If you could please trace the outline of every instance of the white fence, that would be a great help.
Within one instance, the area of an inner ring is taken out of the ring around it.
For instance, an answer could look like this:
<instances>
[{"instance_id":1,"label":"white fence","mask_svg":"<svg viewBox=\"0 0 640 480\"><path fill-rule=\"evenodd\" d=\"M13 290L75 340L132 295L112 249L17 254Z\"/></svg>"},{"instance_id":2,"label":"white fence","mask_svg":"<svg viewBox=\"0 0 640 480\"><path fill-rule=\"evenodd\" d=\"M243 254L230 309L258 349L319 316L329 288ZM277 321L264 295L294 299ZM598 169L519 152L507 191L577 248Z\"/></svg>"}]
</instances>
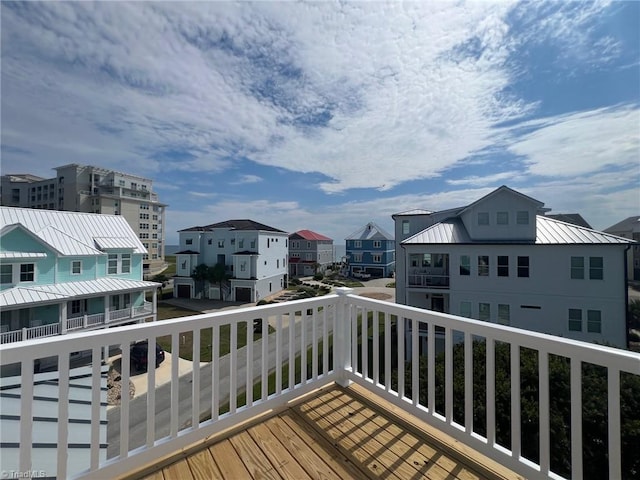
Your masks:
<instances>
[{"instance_id":1,"label":"white fence","mask_svg":"<svg viewBox=\"0 0 640 480\"><path fill-rule=\"evenodd\" d=\"M281 304L239 309L138 325L87 332L0 346L1 358L22 363L22 381L20 446L30 446L37 440L32 429L33 359L59 354L60 396L58 407L58 471L46 473L65 479L70 468L67 461L69 437L67 389L63 379L68 375L70 355L80 346L93 352L93 380L92 424L85 439L72 439L90 445L92 455L84 476L101 478L122 475L252 417L281 406L300 395L335 381L345 386L354 381L528 478L566 477L585 478L584 435L584 388L591 380L583 374L586 367L602 368L605 393L605 440L598 453L608 461L609 478L624 478L626 456L621 415L621 385L640 376L640 354L549 336L349 295L346 288L340 294ZM108 409L108 460L99 463L99 418L104 405L99 402L101 349L106 346L121 345L121 382L126 386L132 374L129 344L137 340L161 341L173 351L193 357L193 370L180 377L178 362L164 363L158 369L170 369L170 382L163 384L155 366L155 349L148 348L147 395L122 398L120 406ZM558 443L555 419L558 393L553 379L557 363L567 366L569 420L566 435L570 443L570 453L565 465L554 465L554 450ZM19 471L37 470L37 449L25 447L7 468ZM529 376L533 357L535 369L536 441L533 448L528 433L532 391ZM496 410L506 393L507 411Z\"/></svg>"}]
</instances>

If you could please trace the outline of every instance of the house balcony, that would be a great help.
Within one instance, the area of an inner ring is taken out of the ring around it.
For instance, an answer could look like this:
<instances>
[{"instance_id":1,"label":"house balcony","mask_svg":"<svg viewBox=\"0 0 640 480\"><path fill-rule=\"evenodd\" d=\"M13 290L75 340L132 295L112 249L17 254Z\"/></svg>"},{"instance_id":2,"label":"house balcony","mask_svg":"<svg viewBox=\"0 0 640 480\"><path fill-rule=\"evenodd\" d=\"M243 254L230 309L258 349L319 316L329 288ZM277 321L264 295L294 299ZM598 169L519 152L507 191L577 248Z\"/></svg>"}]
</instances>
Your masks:
<instances>
[{"instance_id":1,"label":"house balcony","mask_svg":"<svg viewBox=\"0 0 640 480\"><path fill-rule=\"evenodd\" d=\"M39 472L59 478L368 478L632 478L640 473L636 426L640 420L640 354L356 296L344 287L338 293L311 299L206 314L0 345L1 359L19 364L21 394L14 400L11 420L19 419L19 427L2 434L2 462L4 471ZM130 344L142 340L163 342L165 349L193 359L188 369L172 359L155 368L155 349L148 348L148 371L142 374L147 392L123 397L117 407L102 404L101 351L106 347L119 347L122 353L118 366L122 384L127 386L132 375ZM90 422L78 424L69 421L77 406L70 407L69 359L80 347L90 351L93 360L90 379ZM34 407L41 383L33 372L35 360L58 355L57 405L43 413ZM55 454L44 459L41 434L33 425L50 416L47 444L55 446ZM80 445L88 455L74 455ZM102 433L106 416L106 439Z\"/></svg>"},{"instance_id":2,"label":"house balcony","mask_svg":"<svg viewBox=\"0 0 640 480\"><path fill-rule=\"evenodd\" d=\"M101 328L139 321L154 314L152 302L145 302L140 306L88 315L71 315L64 321L66 324L66 331L62 327L61 323L52 323L44 325L31 327L26 327L16 330L8 331L0 333L0 344L4 344L26 340L53 336L83 330Z\"/></svg>"}]
</instances>

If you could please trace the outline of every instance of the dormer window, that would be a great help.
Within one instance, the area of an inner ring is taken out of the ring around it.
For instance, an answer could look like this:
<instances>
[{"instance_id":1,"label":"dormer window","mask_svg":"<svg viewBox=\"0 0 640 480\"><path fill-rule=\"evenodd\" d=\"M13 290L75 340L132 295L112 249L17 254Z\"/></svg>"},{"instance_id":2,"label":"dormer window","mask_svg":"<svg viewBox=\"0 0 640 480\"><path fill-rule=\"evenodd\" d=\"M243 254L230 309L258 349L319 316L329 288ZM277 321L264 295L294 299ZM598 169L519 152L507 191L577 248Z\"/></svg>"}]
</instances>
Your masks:
<instances>
[{"instance_id":1,"label":"dormer window","mask_svg":"<svg viewBox=\"0 0 640 480\"><path fill-rule=\"evenodd\" d=\"M477 218L478 220L478 225L489 225L489 213L487 212L478 212Z\"/></svg>"},{"instance_id":2,"label":"dormer window","mask_svg":"<svg viewBox=\"0 0 640 480\"><path fill-rule=\"evenodd\" d=\"M508 225L508 212L507 212L501 211L503 212L497 212L496 221L497 219L497 225Z\"/></svg>"},{"instance_id":3,"label":"dormer window","mask_svg":"<svg viewBox=\"0 0 640 480\"><path fill-rule=\"evenodd\" d=\"M185 244L188 245L192 245L193 241L193 239L186 239Z\"/></svg>"}]
</instances>

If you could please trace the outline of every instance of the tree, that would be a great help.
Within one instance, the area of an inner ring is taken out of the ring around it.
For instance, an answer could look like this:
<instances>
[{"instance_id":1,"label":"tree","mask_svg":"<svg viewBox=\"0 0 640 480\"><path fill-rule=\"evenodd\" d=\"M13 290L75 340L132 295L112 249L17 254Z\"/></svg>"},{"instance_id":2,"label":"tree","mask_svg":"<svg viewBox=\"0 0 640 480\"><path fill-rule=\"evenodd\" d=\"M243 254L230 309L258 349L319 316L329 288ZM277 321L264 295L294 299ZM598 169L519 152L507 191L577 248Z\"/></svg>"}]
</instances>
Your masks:
<instances>
[{"instance_id":1,"label":"tree","mask_svg":"<svg viewBox=\"0 0 640 480\"><path fill-rule=\"evenodd\" d=\"M607 478L608 473L607 444L607 373L606 368L584 362L582 368L583 448L584 470L589 473L590 478ZM571 442L570 362L568 358L555 355L549 355L549 372L551 452L551 467L554 472L566 477L571 477ZM538 352L522 347L520 354L521 425L522 455L536 462L539 462L539 410L538 379L539 357ZM622 464L623 478L640 478L640 457L636 453L640 440L640 375L622 373L620 377L621 407ZM511 385L509 344L497 343L495 349L495 384L496 438L498 443L510 449L511 441ZM481 435L486 435L486 345L484 341L473 341L473 419L474 431ZM464 397L464 344L456 344L453 349L454 394L453 417L456 422L465 424ZM435 375L436 389L435 393L436 411L444 413L445 386L444 353L436 356ZM427 358L423 355L420 359L420 403L427 405ZM411 369L409 363L405 367L405 393L411 397Z\"/></svg>"},{"instance_id":2,"label":"tree","mask_svg":"<svg viewBox=\"0 0 640 480\"><path fill-rule=\"evenodd\" d=\"M229 277L226 272L224 264L220 263L208 268L207 275L207 280L211 283L217 283L219 287L219 300L223 300L222 295L222 290L223 284Z\"/></svg>"},{"instance_id":3,"label":"tree","mask_svg":"<svg viewBox=\"0 0 640 480\"><path fill-rule=\"evenodd\" d=\"M194 268L193 274L192 272L191 277L196 283L196 292L202 292L204 289L204 284L208 277L208 273L209 267L205 264L200 264Z\"/></svg>"}]
</instances>

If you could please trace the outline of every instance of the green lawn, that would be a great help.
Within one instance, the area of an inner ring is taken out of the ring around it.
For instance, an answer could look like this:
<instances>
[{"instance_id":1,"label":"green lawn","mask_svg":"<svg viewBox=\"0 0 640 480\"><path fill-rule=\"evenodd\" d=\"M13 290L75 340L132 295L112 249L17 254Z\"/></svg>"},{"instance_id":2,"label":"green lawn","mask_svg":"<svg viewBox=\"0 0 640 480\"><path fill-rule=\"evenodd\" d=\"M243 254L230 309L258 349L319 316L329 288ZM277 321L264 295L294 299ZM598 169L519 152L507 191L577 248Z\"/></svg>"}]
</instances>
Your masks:
<instances>
[{"instance_id":1,"label":"green lawn","mask_svg":"<svg viewBox=\"0 0 640 480\"><path fill-rule=\"evenodd\" d=\"M157 315L158 321L200 314L201 312L191 310L178 307L164 303L158 303ZM205 328L200 331L200 362L210 362L212 353L212 328ZM180 335L179 356L182 358L193 361L193 331L188 331ZM231 340L231 329L230 325L222 325L220 328L219 347L219 355L225 355L229 353ZM236 340L238 349L245 346L247 342L247 327L246 323L238 324ZM163 336L156 339L165 351L171 352L171 340L170 336ZM255 341L261 338L261 334L253 334L253 340ZM269 331L274 331L270 326Z\"/></svg>"}]
</instances>

